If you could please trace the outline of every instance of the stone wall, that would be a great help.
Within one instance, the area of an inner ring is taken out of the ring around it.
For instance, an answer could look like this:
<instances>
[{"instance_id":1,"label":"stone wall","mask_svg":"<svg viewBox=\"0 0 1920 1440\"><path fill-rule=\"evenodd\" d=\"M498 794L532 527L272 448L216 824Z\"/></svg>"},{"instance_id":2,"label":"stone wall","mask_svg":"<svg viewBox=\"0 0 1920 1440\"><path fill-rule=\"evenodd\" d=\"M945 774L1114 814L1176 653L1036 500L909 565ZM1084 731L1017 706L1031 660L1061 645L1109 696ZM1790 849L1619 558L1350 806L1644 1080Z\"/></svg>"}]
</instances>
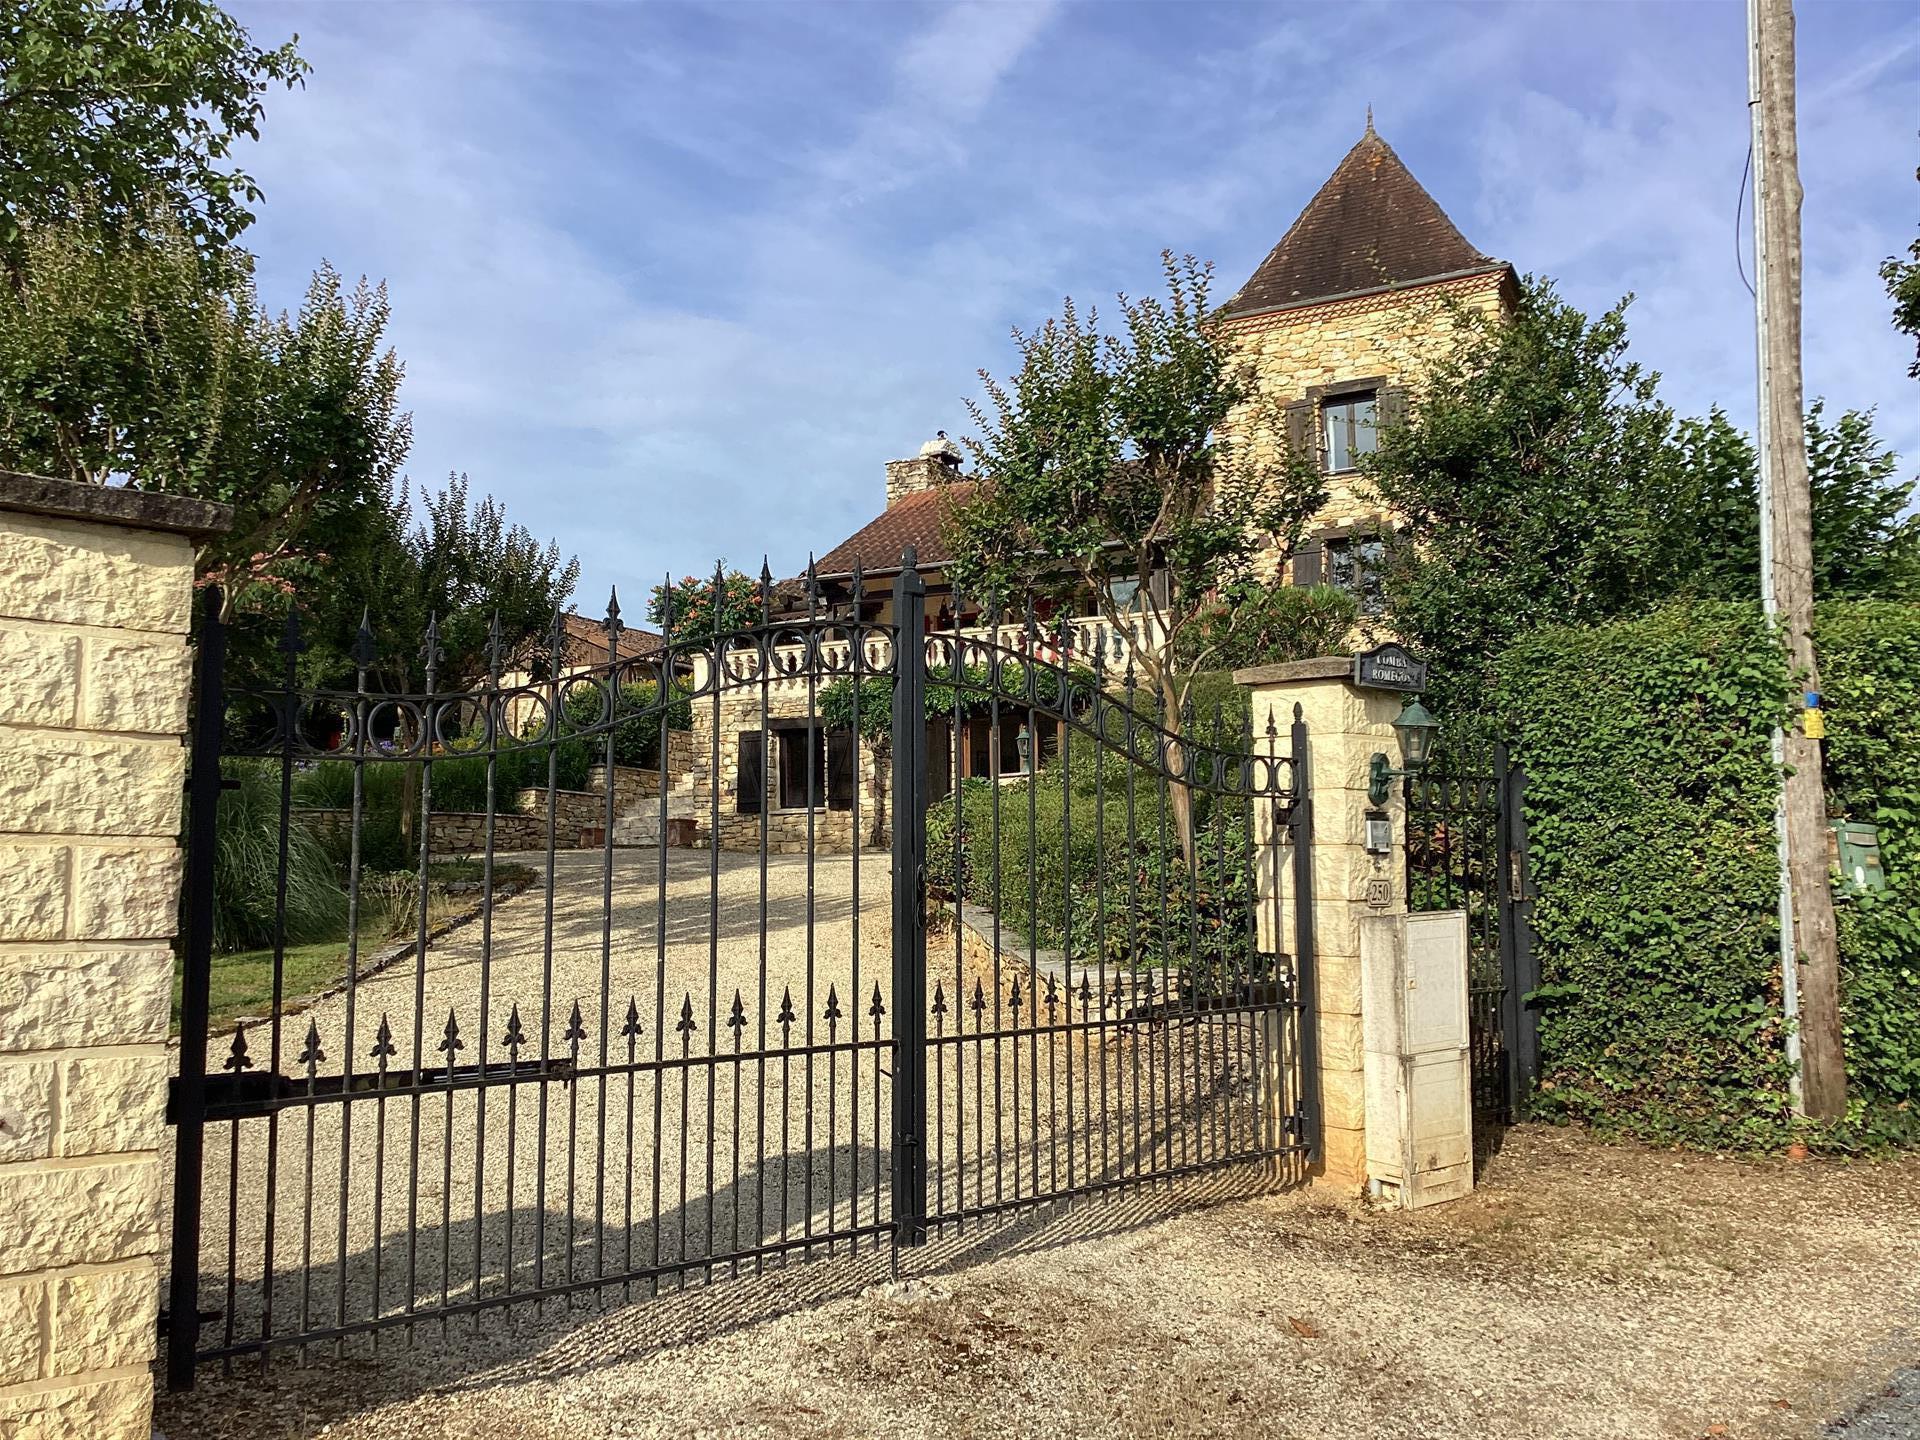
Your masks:
<instances>
[{"instance_id":1,"label":"stone wall","mask_svg":"<svg viewBox=\"0 0 1920 1440\"><path fill-rule=\"evenodd\" d=\"M639 800L656 796L660 793L660 770L656 767L632 767L615 765L613 769L613 784L616 814L624 814ZM606 785L606 766L594 765L588 770L585 790L601 798L603 805ZM691 737L687 732L680 732L690 741ZM669 754L670 778L672 758Z\"/></svg>"},{"instance_id":2,"label":"stone wall","mask_svg":"<svg viewBox=\"0 0 1920 1440\"><path fill-rule=\"evenodd\" d=\"M604 790L569 791L556 789L552 794L555 843L557 848L578 848L583 829L606 825L606 798ZM548 792L543 788L530 788L519 791L517 808L520 813L512 818L532 820L539 834L538 846L544 849L547 820ZM438 849L442 843L437 830L433 843Z\"/></svg>"},{"instance_id":3,"label":"stone wall","mask_svg":"<svg viewBox=\"0 0 1920 1440\"><path fill-rule=\"evenodd\" d=\"M739 811L738 783L739 733L760 728L762 720L758 687L745 687L722 693L719 704L718 829L721 850L757 852L761 842L762 813ZM769 731L768 757L763 769L763 805L769 853L803 853L807 850L811 815L812 847L816 853L849 852L853 845L853 812L824 807L787 809L779 807L778 747ZM675 805L670 813L691 815L696 825L696 843L705 845L714 826L713 703L709 698L695 705L685 804ZM864 741L858 748L859 808L862 846L872 843L874 807L877 802L875 756ZM809 714L807 694L776 689L769 696L767 719L801 718Z\"/></svg>"},{"instance_id":4,"label":"stone wall","mask_svg":"<svg viewBox=\"0 0 1920 1440\"><path fill-rule=\"evenodd\" d=\"M182 859L179 847L190 668L188 637L196 538L225 526L224 506L0 473L0 1435L148 1440L160 1276L170 989Z\"/></svg>"},{"instance_id":5,"label":"stone wall","mask_svg":"<svg viewBox=\"0 0 1920 1440\"><path fill-rule=\"evenodd\" d=\"M437 812L429 818L429 850L435 856L462 856L485 853L488 820L484 812ZM493 841L495 853L546 849L546 824L544 816L500 812L493 817ZM297 821L331 832L345 832L351 824L351 810L301 806L290 813ZM563 825L555 832L557 849L578 849L579 827L570 831Z\"/></svg>"},{"instance_id":6,"label":"stone wall","mask_svg":"<svg viewBox=\"0 0 1920 1440\"><path fill-rule=\"evenodd\" d=\"M1253 360L1264 397L1284 404L1305 399L1320 388L1371 379L1386 385L1414 384L1452 346L1458 325L1449 300L1481 312L1494 312L1507 303L1511 279L1502 272L1245 316L1231 322L1230 331ZM1329 499L1309 531L1379 521L1380 510L1360 489L1353 474L1329 476Z\"/></svg>"}]
</instances>

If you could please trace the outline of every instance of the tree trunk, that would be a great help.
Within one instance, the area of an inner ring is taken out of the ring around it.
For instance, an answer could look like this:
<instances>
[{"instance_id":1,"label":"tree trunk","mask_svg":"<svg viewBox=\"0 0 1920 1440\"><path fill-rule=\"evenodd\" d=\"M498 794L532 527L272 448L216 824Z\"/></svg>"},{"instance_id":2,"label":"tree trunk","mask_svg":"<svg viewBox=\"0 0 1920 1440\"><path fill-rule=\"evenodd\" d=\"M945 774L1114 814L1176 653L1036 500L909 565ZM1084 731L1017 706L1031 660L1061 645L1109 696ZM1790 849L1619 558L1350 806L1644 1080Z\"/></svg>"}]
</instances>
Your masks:
<instances>
[{"instance_id":1,"label":"tree trunk","mask_svg":"<svg viewBox=\"0 0 1920 1440\"><path fill-rule=\"evenodd\" d=\"M888 843L887 828L887 798L889 790L891 753L890 741L875 740L872 745L875 767L874 794L874 818L869 843L873 847L882 847Z\"/></svg>"},{"instance_id":2,"label":"tree trunk","mask_svg":"<svg viewBox=\"0 0 1920 1440\"><path fill-rule=\"evenodd\" d=\"M1184 772L1186 747L1183 743L1183 718L1177 690L1171 671L1160 669L1157 676L1157 687L1163 710L1164 727L1172 738L1163 761L1171 772ZM1169 798L1175 832L1182 860L1190 873L1194 871L1195 843L1192 791L1187 785L1169 780Z\"/></svg>"},{"instance_id":3,"label":"tree trunk","mask_svg":"<svg viewBox=\"0 0 1920 1440\"><path fill-rule=\"evenodd\" d=\"M1794 24L1790 0L1755 0L1761 143L1756 158L1756 208L1765 241L1758 263L1764 321L1763 382L1768 505L1773 535L1771 566L1763 581L1788 641L1793 668L1808 692L1820 689L1812 636L1814 606L1811 503L1805 447L1801 351L1801 184L1798 176L1795 107ZM1784 734L1786 840L1792 905L1792 945L1798 956L1803 1107L1813 1119L1838 1119L1845 1111L1846 1083L1841 1038L1837 941L1826 847L1827 818L1820 744L1795 723Z\"/></svg>"}]
</instances>

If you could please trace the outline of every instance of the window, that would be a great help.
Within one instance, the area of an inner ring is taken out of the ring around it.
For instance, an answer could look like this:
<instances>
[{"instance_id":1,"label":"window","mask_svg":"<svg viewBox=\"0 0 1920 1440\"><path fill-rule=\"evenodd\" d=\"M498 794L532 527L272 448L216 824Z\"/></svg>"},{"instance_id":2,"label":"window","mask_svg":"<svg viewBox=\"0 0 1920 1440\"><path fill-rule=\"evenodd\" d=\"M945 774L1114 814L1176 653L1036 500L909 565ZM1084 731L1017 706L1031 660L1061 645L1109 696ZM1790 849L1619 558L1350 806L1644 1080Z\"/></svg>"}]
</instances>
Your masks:
<instances>
[{"instance_id":1,"label":"window","mask_svg":"<svg viewBox=\"0 0 1920 1440\"><path fill-rule=\"evenodd\" d=\"M1349 393L1324 401L1321 408L1328 469L1331 473L1358 469L1359 457L1373 453L1377 444L1377 397L1375 391Z\"/></svg>"},{"instance_id":2,"label":"window","mask_svg":"<svg viewBox=\"0 0 1920 1440\"><path fill-rule=\"evenodd\" d=\"M1377 615L1383 613L1386 607L1382 572L1385 560L1385 542L1377 536L1350 536L1328 539L1324 544L1325 582L1356 597L1362 614Z\"/></svg>"},{"instance_id":3,"label":"window","mask_svg":"<svg viewBox=\"0 0 1920 1440\"><path fill-rule=\"evenodd\" d=\"M811 727L778 728L773 732L778 762L778 805L785 809L809 808L820 803L826 770L822 731Z\"/></svg>"}]
</instances>

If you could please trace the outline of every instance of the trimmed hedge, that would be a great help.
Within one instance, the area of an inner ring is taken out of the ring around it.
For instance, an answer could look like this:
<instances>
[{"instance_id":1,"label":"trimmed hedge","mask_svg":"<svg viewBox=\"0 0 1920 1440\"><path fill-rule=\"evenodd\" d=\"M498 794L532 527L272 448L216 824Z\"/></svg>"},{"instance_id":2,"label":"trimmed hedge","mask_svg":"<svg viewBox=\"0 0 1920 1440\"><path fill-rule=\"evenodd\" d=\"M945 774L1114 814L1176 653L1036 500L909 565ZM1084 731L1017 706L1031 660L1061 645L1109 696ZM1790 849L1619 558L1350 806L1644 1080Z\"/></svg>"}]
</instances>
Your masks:
<instances>
[{"instance_id":1,"label":"trimmed hedge","mask_svg":"<svg viewBox=\"0 0 1920 1440\"><path fill-rule=\"evenodd\" d=\"M1909 1106L1920 1100L1920 605L1857 601L1821 606L1814 633L1822 670L1823 704L1831 711L1825 757L1829 804L1846 818L1877 823L1889 886L1878 896L1841 899L1836 909L1841 945L1845 1041L1851 1093L1872 1102Z\"/></svg>"},{"instance_id":2,"label":"trimmed hedge","mask_svg":"<svg viewBox=\"0 0 1920 1440\"><path fill-rule=\"evenodd\" d=\"M1534 1112L1659 1141L1742 1146L1773 1146L1792 1129L1781 1013L1773 810L1778 787L1768 737L1791 692L1784 654L1755 605L1695 603L1592 629L1548 629L1522 638L1501 657L1496 705L1525 768L1541 986L1542 1081ZM1893 885L1879 901L1840 901L1852 1121L1920 1092L1920 691L1920 608L1842 603L1822 607L1819 632L1829 723L1830 792L1837 810L1879 822Z\"/></svg>"},{"instance_id":3,"label":"trimmed hedge","mask_svg":"<svg viewBox=\"0 0 1920 1440\"><path fill-rule=\"evenodd\" d=\"M1548 629L1526 636L1502 655L1497 702L1525 770L1536 936L1543 983L1535 997L1540 1013L1543 1077L1534 1110L1655 1139L1767 1144L1789 1115L1779 987L1773 810L1778 786L1769 754L1769 729L1783 713L1788 681L1785 659L1756 606L1702 604L1590 629Z\"/></svg>"}]
</instances>

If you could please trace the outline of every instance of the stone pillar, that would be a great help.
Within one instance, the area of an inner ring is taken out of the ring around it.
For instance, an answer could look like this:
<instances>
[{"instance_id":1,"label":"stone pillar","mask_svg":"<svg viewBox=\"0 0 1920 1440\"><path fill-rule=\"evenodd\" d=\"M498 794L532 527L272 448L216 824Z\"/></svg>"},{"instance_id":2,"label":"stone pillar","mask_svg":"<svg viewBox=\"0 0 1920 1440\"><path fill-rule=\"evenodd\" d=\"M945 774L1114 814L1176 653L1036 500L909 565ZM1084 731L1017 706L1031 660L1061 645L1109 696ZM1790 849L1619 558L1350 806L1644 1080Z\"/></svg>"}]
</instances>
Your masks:
<instances>
[{"instance_id":1,"label":"stone pillar","mask_svg":"<svg viewBox=\"0 0 1920 1440\"><path fill-rule=\"evenodd\" d=\"M93 1440L148 1440L164 1217L163 1160L173 934L178 916L190 655L187 641L196 539L225 526L226 508L188 499L0 473L0 1434L21 1439L86 1434Z\"/></svg>"},{"instance_id":2,"label":"stone pillar","mask_svg":"<svg viewBox=\"0 0 1920 1440\"><path fill-rule=\"evenodd\" d=\"M1370 756L1383 751L1398 766L1398 744L1390 726L1401 710L1401 695L1352 685L1352 659L1328 657L1238 671L1234 678L1251 689L1254 734L1265 735L1270 716L1284 750L1297 703L1307 726L1312 811L1314 951L1322 1155L1314 1180L1356 1194L1367 1182L1365 1046L1361 976L1361 922L1364 915L1405 914L1404 805L1396 782L1385 807L1392 824L1390 854L1369 855L1364 841ZM1291 900L1283 908L1285 949L1292 945ZM1291 858L1281 869L1283 895L1291 897Z\"/></svg>"}]
</instances>

